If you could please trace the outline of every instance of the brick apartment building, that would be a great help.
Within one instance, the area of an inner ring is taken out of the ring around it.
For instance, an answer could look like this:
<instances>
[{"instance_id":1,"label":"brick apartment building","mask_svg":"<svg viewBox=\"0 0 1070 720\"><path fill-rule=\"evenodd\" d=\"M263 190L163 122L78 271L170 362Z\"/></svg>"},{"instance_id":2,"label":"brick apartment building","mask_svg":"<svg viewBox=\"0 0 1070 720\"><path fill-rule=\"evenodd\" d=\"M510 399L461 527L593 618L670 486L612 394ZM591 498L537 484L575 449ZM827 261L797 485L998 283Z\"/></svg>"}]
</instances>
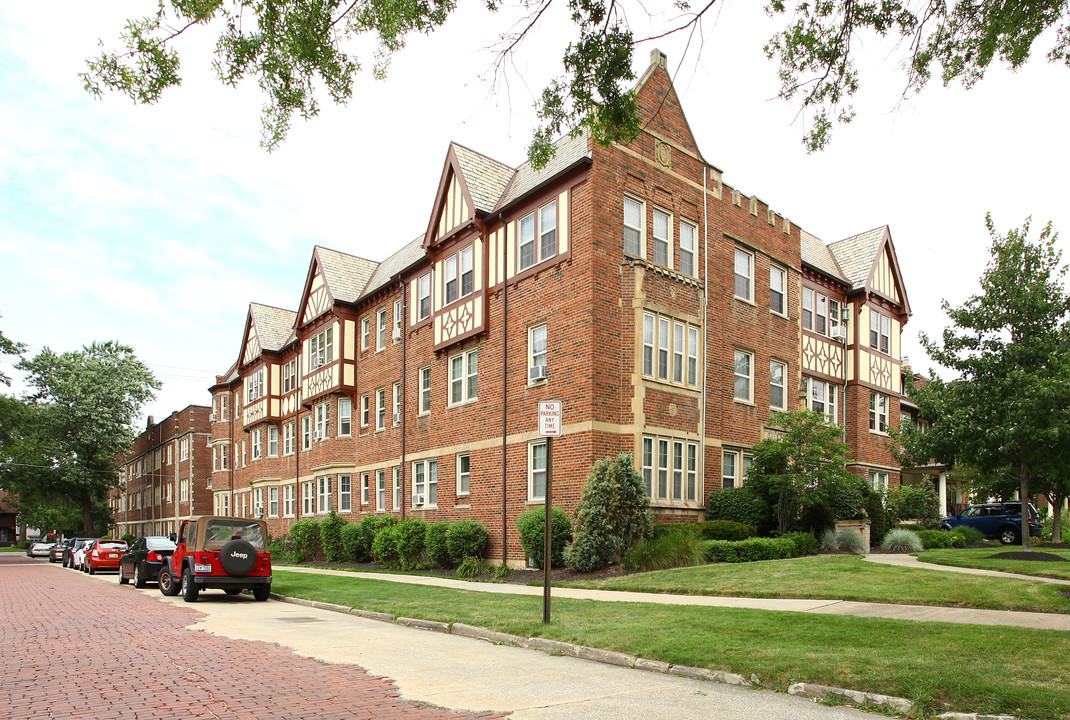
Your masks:
<instances>
[{"instance_id":1,"label":"brick apartment building","mask_svg":"<svg viewBox=\"0 0 1070 720\"><path fill-rule=\"evenodd\" d=\"M701 519L707 492L743 483L752 446L774 431L767 422L775 411L811 406L842 427L854 452L850 468L879 487L899 483L899 470L886 448L888 428L898 423L901 396L900 333L910 311L889 231L885 226L827 245L759 201L728 186L697 146L658 51L636 89L644 129L633 143L601 148L585 133L562 139L547 168L511 167L451 143L425 231L381 264L316 246L296 311L250 304L238 361L212 386L212 483L215 511L265 517L277 536L299 518L321 518L332 508L355 521L372 512L435 520L471 518L484 522L491 534L490 557L522 563L516 516L544 501L547 445L536 430L539 400L563 401L563 434L553 445L553 503L572 512L592 463L610 454L633 453L659 520Z\"/></svg>"},{"instance_id":2,"label":"brick apartment building","mask_svg":"<svg viewBox=\"0 0 1070 720\"><path fill-rule=\"evenodd\" d=\"M119 467L119 486L113 491L109 502L117 525L114 535L165 535L177 529L180 520L194 515L211 513L213 504L211 463L209 407L191 404L158 423L150 416L145 430L136 439L132 449Z\"/></svg>"}]
</instances>

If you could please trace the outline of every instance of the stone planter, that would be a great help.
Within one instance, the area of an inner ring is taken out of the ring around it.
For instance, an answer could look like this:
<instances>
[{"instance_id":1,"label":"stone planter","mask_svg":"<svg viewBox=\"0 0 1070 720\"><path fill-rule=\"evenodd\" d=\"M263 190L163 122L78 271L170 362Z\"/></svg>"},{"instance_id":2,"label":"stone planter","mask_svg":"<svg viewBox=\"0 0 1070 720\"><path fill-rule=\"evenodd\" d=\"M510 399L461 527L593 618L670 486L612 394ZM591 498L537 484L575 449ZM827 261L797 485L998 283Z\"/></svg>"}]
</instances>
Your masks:
<instances>
[{"instance_id":1,"label":"stone planter","mask_svg":"<svg viewBox=\"0 0 1070 720\"><path fill-rule=\"evenodd\" d=\"M855 520L837 521L836 525L837 531L855 532L860 534L863 538L864 546L867 550L870 548L870 528L871 522L867 519L863 520Z\"/></svg>"}]
</instances>

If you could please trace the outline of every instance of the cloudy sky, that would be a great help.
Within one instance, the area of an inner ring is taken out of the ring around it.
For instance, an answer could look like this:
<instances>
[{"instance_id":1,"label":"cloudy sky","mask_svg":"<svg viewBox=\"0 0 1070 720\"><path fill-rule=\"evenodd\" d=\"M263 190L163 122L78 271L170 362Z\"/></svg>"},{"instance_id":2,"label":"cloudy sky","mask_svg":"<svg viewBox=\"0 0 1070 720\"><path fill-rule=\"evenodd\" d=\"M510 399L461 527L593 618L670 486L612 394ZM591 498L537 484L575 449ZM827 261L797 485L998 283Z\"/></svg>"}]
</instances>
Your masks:
<instances>
[{"instance_id":1,"label":"cloudy sky","mask_svg":"<svg viewBox=\"0 0 1070 720\"><path fill-rule=\"evenodd\" d=\"M224 89L210 67L211 36L182 37L184 85L153 107L135 106L123 96L90 97L76 77L101 40L112 48L125 19L146 11L147 4L127 1L3 4L0 14L0 330L30 347L69 351L96 340L116 339L131 345L165 383L146 413L160 418L191 403L208 404L207 386L236 359L249 301L296 309L314 244L381 261L425 228L449 141L456 141L514 166L522 162L533 125L533 100L553 74L562 43L553 15L521 51L503 83L488 73L495 56L488 50L511 25L509 12L490 16L478 2L468 3L435 35L415 39L395 57L386 82L361 73L354 100L306 123L297 120L284 146L270 154L258 147L261 97L255 83ZM776 69L761 49L776 27L752 2L721 2L685 55L684 38L659 39L636 50L636 72L644 70L652 47L663 49L705 159L723 170L725 181L829 242L885 224L890 225L914 314L907 328L905 351L916 368L929 368L916 334L938 334L946 323L940 299L957 304L973 293L988 257L987 211L1004 230L1033 217L1035 232L1048 220L1070 237L1067 69L1035 61L1017 74L998 69L971 91L934 85L906 103L896 102L902 82L894 46L869 42L855 124L837 130L828 151L806 155L794 107L776 99Z\"/></svg>"}]
</instances>

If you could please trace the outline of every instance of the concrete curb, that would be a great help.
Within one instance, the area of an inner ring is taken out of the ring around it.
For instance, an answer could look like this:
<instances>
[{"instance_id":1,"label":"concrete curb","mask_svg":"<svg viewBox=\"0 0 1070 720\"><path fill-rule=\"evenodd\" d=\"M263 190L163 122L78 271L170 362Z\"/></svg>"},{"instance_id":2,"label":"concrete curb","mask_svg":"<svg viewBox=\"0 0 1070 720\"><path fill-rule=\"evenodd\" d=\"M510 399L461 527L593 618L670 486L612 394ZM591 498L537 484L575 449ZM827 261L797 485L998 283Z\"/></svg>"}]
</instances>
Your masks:
<instances>
[{"instance_id":1,"label":"concrete curb","mask_svg":"<svg viewBox=\"0 0 1070 720\"><path fill-rule=\"evenodd\" d=\"M749 679L740 674L694 667L672 665L666 662L641 658L633 655L544 638L527 638L460 623L451 624L396 616L389 614L356 609L330 603L300 599L271 593L271 598L279 601L358 616L382 622L477 639L496 644L505 644L650 672L676 675L687 678L744 687L760 687L760 679L753 673ZM905 715L910 713L914 704L905 698L808 683L796 683L789 687L788 694L815 700L831 697L847 704L878 707ZM951 712L938 716L939 720L1018 720L1014 716Z\"/></svg>"}]
</instances>

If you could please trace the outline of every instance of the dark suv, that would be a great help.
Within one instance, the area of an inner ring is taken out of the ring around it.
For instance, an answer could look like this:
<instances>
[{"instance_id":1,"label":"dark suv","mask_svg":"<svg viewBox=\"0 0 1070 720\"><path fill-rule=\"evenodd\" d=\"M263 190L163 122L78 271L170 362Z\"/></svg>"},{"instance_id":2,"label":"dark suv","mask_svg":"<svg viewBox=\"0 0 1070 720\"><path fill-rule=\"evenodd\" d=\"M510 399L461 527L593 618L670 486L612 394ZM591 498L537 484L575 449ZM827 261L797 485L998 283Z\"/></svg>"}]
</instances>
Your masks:
<instances>
[{"instance_id":1,"label":"dark suv","mask_svg":"<svg viewBox=\"0 0 1070 720\"><path fill-rule=\"evenodd\" d=\"M984 534L986 538L995 539L1006 545L1016 544L1020 543L1022 503L1016 501L979 504L967 506L957 516L945 518L941 522L941 527L948 530L961 525L972 527ZM1030 503L1029 536L1040 536L1043 529L1036 510Z\"/></svg>"},{"instance_id":2,"label":"dark suv","mask_svg":"<svg viewBox=\"0 0 1070 720\"><path fill-rule=\"evenodd\" d=\"M158 575L158 585L162 594L172 596L182 593L185 602L195 602L200 591L206 589L221 589L228 594L237 594L246 589L252 590L254 598L259 601L268 600L272 579L271 564L267 544L267 527L263 520L221 516L196 516L182 522L177 536L171 535L176 547L169 559L165 559Z\"/></svg>"}]
</instances>

